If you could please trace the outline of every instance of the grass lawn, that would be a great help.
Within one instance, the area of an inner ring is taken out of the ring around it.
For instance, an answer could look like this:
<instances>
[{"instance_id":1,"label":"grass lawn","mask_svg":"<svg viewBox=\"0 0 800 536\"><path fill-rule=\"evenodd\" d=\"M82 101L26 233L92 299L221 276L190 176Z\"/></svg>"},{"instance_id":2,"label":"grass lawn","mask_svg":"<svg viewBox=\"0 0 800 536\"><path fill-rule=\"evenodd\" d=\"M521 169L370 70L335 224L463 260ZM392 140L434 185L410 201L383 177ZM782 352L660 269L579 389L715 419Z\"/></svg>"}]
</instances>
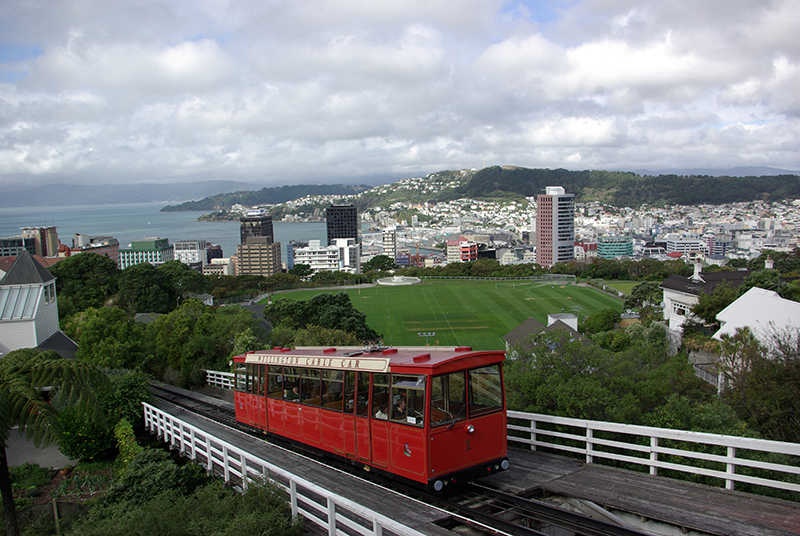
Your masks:
<instances>
[{"instance_id":1,"label":"grass lawn","mask_svg":"<svg viewBox=\"0 0 800 536\"><path fill-rule=\"evenodd\" d=\"M577 314L581 318L606 308L621 309L622 301L590 287L566 286L525 282L469 281L424 281L415 285L391 287L377 285L371 288L347 289L354 307L367 314L367 324L382 335L385 343L392 346L425 345L425 339L419 336L418 332L436 332L436 336L430 338L430 343L446 346L470 346L476 349L505 349L503 336L530 316L546 325L548 314L564 312ZM309 290L277 294L273 299L308 299L317 294L334 290Z\"/></svg>"}]
</instances>

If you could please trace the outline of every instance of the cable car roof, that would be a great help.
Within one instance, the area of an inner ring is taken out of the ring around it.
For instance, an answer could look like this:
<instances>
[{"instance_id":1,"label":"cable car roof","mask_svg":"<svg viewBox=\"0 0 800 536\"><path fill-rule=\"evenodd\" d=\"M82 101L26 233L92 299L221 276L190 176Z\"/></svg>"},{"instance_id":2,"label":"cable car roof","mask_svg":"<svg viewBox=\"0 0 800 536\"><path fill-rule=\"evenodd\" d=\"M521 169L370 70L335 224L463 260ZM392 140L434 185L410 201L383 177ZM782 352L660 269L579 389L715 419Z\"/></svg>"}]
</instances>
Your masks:
<instances>
[{"instance_id":1,"label":"cable car roof","mask_svg":"<svg viewBox=\"0 0 800 536\"><path fill-rule=\"evenodd\" d=\"M469 347L454 347L424 346L364 348L366 347L317 347L277 348L250 352L234 357L236 363L276 365L344 370L355 370L367 372L384 373L389 371L390 365L399 366L415 366L427 368L435 368L449 362L467 357L477 357L483 355L500 355L500 358L492 361L497 362L504 360L504 351L475 351Z\"/></svg>"}]
</instances>

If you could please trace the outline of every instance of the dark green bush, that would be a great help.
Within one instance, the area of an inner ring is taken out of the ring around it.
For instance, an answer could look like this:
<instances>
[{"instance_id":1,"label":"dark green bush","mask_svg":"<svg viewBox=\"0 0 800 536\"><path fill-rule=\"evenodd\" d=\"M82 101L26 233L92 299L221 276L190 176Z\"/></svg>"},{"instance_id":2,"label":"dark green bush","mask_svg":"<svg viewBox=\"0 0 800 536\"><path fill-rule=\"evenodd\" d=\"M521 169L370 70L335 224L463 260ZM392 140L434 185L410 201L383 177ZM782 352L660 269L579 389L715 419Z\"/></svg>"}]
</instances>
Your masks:
<instances>
[{"instance_id":1,"label":"dark green bush","mask_svg":"<svg viewBox=\"0 0 800 536\"><path fill-rule=\"evenodd\" d=\"M66 456L73 459L88 460L102 459L114 455L114 437L103 423L96 422L89 416L80 414L76 409L70 407L61 411L58 418L62 428L62 435L59 441L59 450Z\"/></svg>"}]
</instances>

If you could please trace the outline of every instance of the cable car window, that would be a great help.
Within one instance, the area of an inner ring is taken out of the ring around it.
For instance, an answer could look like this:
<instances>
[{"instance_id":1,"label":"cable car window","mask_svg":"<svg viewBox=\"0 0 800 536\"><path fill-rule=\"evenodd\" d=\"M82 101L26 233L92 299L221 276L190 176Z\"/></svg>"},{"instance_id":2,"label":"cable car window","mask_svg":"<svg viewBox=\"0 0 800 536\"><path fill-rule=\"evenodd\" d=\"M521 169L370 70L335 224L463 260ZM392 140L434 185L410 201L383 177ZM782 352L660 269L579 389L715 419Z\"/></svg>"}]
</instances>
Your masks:
<instances>
[{"instance_id":1,"label":"cable car window","mask_svg":"<svg viewBox=\"0 0 800 536\"><path fill-rule=\"evenodd\" d=\"M467 417L466 393L465 384L465 371L459 371L450 374L433 377L431 389L431 426L450 425Z\"/></svg>"},{"instance_id":2,"label":"cable car window","mask_svg":"<svg viewBox=\"0 0 800 536\"><path fill-rule=\"evenodd\" d=\"M374 418L378 419L387 420L389 413L389 374L373 374L373 389L372 410Z\"/></svg>"},{"instance_id":3,"label":"cable car window","mask_svg":"<svg viewBox=\"0 0 800 536\"><path fill-rule=\"evenodd\" d=\"M358 416L365 417L369 415L369 379L370 375L368 373L360 372L357 377L357 389L355 401L356 405L356 413Z\"/></svg>"},{"instance_id":4,"label":"cable car window","mask_svg":"<svg viewBox=\"0 0 800 536\"><path fill-rule=\"evenodd\" d=\"M299 401L300 397L300 369L298 368L284 367L284 398L288 400Z\"/></svg>"},{"instance_id":5,"label":"cable car window","mask_svg":"<svg viewBox=\"0 0 800 536\"><path fill-rule=\"evenodd\" d=\"M253 394L260 395L264 395L264 384L263 380L264 366L262 365L247 364L247 374L246 391Z\"/></svg>"},{"instance_id":6,"label":"cable car window","mask_svg":"<svg viewBox=\"0 0 800 536\"><path fill-rule=\"evenodd\" d=\"M469 411L470 417L472 417L503 409L503 390L500 364L493 365L469 370Z\"/></svg>"},{"instance_id":7,"label":"cable car window","mask_svg":"<svg viewBox=\"0 0 800 536\"><path fill-rule=\"evenodd\" d=\"M235 387L237 391L246 391L246 387L247 383L246 379L247 375L247 366L243 363L236 363L234 372L235 376Z\"/></svg>"},{"instance_id":8,"label":"cable car window","mask_svg":"<svg viewBox=\"0 0 800 536\"><path fill-rule=\"evenodd\" d=\"M424 423L425 399L426 376L422 375L392 375L392 403L390 419L396 422L401 422L421 427Z\"/></svg>"},{"instance_id":9,"label":"cable car window","mask_svg":"<svg viewBox=\"0 0 800 536\"><path fill-rule=\"evenodd\" d=\"M320 404L321 393L320 386L320 369L302 368L302 379L300 393L300 399L302 403L310 405L319 406Z\"/></svg>"},{"instance_id":10,"label":"cable car window","mask_svg":"<svg viewBox=\"0 0 800 536\"><path fill-rule=\"evenodd\" d=\"M356 391L356 371L347 371L344 373L343 394L342 398L343 406L343 411L348 414L352 414L354 410Z\"/></svg>"},{"instance_id":11,"label":"cable car window","mask_svg":"<svg viewBox=\"0 0 800 536\"><path fill-rule=\"evenodd\" d=\"M283 374L281 366L268 366L268 374L267 395L272 398L283 398L285 393L283 382Z\"/></svg>"},{"instance_id":12,"label":"cable car window","mask_svg":"<svg viewBox=\"0 0 800 536\"><path fill-rule=\"evenodd\" d=\"M321 370L322 382L322 406L327 409L342 411L343 403L342 392L343 394L343 372L335 370Z\"/></svg>"}]
</instances>

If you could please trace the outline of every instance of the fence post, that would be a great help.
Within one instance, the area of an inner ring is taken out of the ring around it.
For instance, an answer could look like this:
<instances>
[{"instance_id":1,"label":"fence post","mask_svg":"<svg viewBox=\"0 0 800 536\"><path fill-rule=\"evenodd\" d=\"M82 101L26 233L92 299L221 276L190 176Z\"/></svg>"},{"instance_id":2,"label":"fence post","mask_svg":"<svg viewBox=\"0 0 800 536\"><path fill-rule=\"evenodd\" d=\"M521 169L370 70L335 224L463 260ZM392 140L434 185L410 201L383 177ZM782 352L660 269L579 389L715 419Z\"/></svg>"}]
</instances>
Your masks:
<instances>
[{"instance_id":1,"label":"fence post","mask_svg":"<svg viewBox=\"0 0 800 536\"><path fill-rule=\"evenodd\" d=\"M651 436L650 441L650 446L651 450L650 455L650 459L651 463L650 468L650 474L656 477L658 470L655 464L658 460L658 453L656 449L658 448L659 442L658 438L654 436Z\"/></svg>"},{"instance_id":2,"label":"fence post","mask_svg":"<svg viewBox=\"0 0 800 536\"><path fill-rule=\"evenodd\" d=\"M531 431L530 436L531 442L531 450L536 452L536 446L535 442L537 441L537 436L536 432L537 428L537 424L536 420L532 418L530 421L530 425Z\"/></svg>"},{"instance_id":3,"label":"fence post","mask_svg":"<svg viewBox=\"0 0 800 536\"><path fill-rule=\"evenodd\" d=\"M295 479L290 479L290 494L292 517L294 518L299 515L298 503L297 498L297 485Z\"/></svg>"},{"instance_id":4,"label":"fence post","mask_svg":"<svg viewBox=\"0 0 800 536\"><path fill-rule=\"evenodd\" d=\"M328 512L328 536L336 536L336 519L335 502L329 497L327 498Z\"/></svg>"},{"instance_id":5,"label":"fence post","mask_svg":"<svg viewBox=\"0 0 800 536\"><path fill-rule=\"evenodd\" d=\"M736 448L731 446L727 447L727 455L728 461L726 464L726 473L730 475L734 475L736 468ZM733 479L726 479L726 489L730 490L734 490L735 482Z\"/></svg>"},{"instance_id":6,"label":"fence post","mask_svg":"<svg viewBox=\"0 0 800 536\"><path fill-rule=\"evenodd\" d=\"M223 444L222 447L222 456L223 468L224 480L226 483L230 481L229 456L228 453L227 445Z\"/></svg>"},{"instance_id":7,"label":"fence post","mask_svg":"<svg viewBox=\"0 0 800 536\"><path fill-rule=\"evenodd\" d=\"M593 448L593 431L591 427L587 423L586 436L586 463L593 463L593 458L592 454Z\"/></svg>"}]
</instances>

